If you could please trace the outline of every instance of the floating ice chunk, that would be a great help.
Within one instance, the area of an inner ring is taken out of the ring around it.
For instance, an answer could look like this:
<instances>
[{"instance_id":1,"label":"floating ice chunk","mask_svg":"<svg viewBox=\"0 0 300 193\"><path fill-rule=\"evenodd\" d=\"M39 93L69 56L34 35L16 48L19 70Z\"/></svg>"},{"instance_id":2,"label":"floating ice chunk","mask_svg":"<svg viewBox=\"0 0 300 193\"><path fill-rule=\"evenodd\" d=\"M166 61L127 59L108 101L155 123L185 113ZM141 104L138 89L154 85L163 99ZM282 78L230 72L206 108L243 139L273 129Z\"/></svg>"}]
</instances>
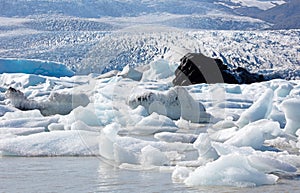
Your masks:
<instances>
[{"instance_id":1,"label":"floating ice chunk","mask_svg":"<svg viewBox=\"0 0 300 193\"><path fill-rule=\"evenodd\" d=\"M83 156L90 155L98 155L98 143L97 136L94 132L80 131L54 131L52 132L45 132L31 135L27 136L22 136L15 138L9 139L5 139L0 141L0 150L3 155L28 156L68 156L79 155Z\"/></svg>"},{"instance_id":2,"label":"floating ice chunk","mask_svg":"<svg viewBox=\"0 0 300 193\"><path fill-rule=\"evenodd\" d=\"M95 78L98 79L103 79L110 78L115 76L119 73L121 72L117 70L113 70L111 71L110 71L106 73L100 75Z\"/></svg>"},{"instance_id":3,"label":"floating ice chunk","mask_svg":"<svg viewBox=\"0 0 300 193\"><path fill-rule=\"evenodd\" d=\"M51 131L60 131L65 130L64 125L60 123L52 123L48 126L48 130Z\"/></svg>"},{"instance_id":4,"label":"floating ice chunk","mask_svg":"<svg viewBox=\"0 0 300 193\"><path fill-rule=\"evenodd\" d=\"M151 146L152 145L148 145L141 149L141 153L140 158L141 165L150 166L159 166L168 165L169 160L168 159L165 154L158 149Z\"/></svg>"},{"instance_id":5,"label":"floating ice chunk","mask_svg":"<svg viewBox=\"0 0 300 193\"><path fill-rule=\"evenodd\" d=\"M300 99L298 98L291 98L293 99L288 99L282 102L282 109L285 114L286 120L286 125L284 129L286 133L294 135L300 127Z\"/></svg>"},{"instance_id":6,"label":"floating ice chunk","mask_svg":"<svg viewBox=\"0 0 300 193\"><path fill-rule=\"evenodd\" d=\"M206 133L200 133L196 141L193 144L194 148L198 150L198 153L200 158L211 159L217 159L219 157L217 153L214 148L213 148L211 144L211 140L208 134Z\"/></svg>"},{"instance_id":7,"label":"floating ice chunk","mask_svg":"<svg viewBox=\"0 0 300 193\"><path fill-rule=\"evenodd\" d=\"M167 92L157 92L147 91L143 93L139 94L135 94L130 96L128 102L129 106L134 109L140 105L146 108L149 114L150 114L154 112L159 113L157 114L165 115L171 118L172 119L177 119L179 118L181 114L180 109L180 103L178 99L178 95L174 89L172 89Z\"/></svg>"},{"instance_id":8,"label":"floating ice chunk","mask_svg":"<svg viewBox=\"0 0 300 193\"><path fill-rule=\"evenodd\" d=\"M86 106L88 105L90 101L87 95L86 95L82 93L60 93L52 92L48 100L41 104L41 113L44 115L48 115L59 114L64 115L68 114L74 109L80 106Z\"/></svg>"},{"instance_id":9,"label":"floating ice chunk","mask_svg":"<svg viewBox=\"0 0 300 193\"><path fill-rule=\"evenodd\" d=\"M66 125L67 127L73 123L77 121L81 121L87 125L90 126L99 126L100 124L99 120L98 122L98 117L96 116L94 112L85 107L80 106L75 109L69 114L60 118L60 122Z\"/></svg>"},{"instance_id":10,"label":"floating ice chunk","mask_svg":"<svg viewBox=\"0 0 300 193\"><path fill-rule=\"evenodd\" d=\"M284 128L286 124L286 120L284 112L283 112L280 110L279 109L277 106L278 105L273 104L273 107L271 112L269 116L267 117L270 119L276 121L280 123L280 127L283 128Z\"/></svg>"},{"instance_id":11,"label":"floating ice chunk","mask_svg":"<svg viewBox=\"0 0 300 193\"><path fill-rule=\"evenodd\" d=\"M172 173L172 180L175 182L182 182L187 178L188 178L190 174L192 171L186 167L184 167L176 166L176 167Z\"/></svg>"},{"instance_id":12,"label":"floating ice chunk","mask_svg":"<svg viewBox=\"0 0 300 193\"><path fill-rule=\"evenodd\" d=\"M179 128L187 130L194 130L206 132L207 130L207 128L202 127L201 129L202 123L193 123L190 121L186 120L181 117L179 120L175 121L175 123L177 126Z\"/></svg>"},{"instance_id":13,"label":"floating ice chunk","mask_svg":"<svg viewBox=\"0 0 300 193\"><path fill-rule=\"evenodd\" d=\"M237 126L234 121L230 120L224 120L220 121L213 125L212 127L217 130L229 128L237 127Z\"/></svg>"},{"instance_id":14,"label":"floating ice chunk","mask_svg":"<svg viewBox=\"0 0 300 193\"><path fill-rule=\"evenodd\" d=\"M116 113L116 118L117 122L121 124L123 126L127 126L127 128L131 127L132 128L143 119L146 117L141 115L140 116L140 112L137 113L132 111L136 110L137 109L132 110L131 112L127 113L120 113L120 114L118 117ZM148 116L148 112L146 111L145 110L145 115ZM144 107L140 106L141 107L144 109Z\"/></svg>"},{"instance_id":15,"label":"floating ice chunk","mask_svg":"<svg viewBox=\"0 0 300 193\"><path fill-rule=\"evenodd\" d=\"M248 147L238 147L222 143L216 142L212 142L212 146L220 156L225 155L234 154L232 153L243 155L250 155L254 153L256 151L252 148L247 146Z\"/></svg>"},{"instance_id":16,"label":"floating ice chunk","mask_svg":"<svg viewBox=\"0 0 300 193\"><path fill-rule=\"evenodd\" d=\"M174 122L172 120L165 116L157 114L158 113L152 113L151 115L144 118L134 126L130 128L130 132L132 133L139 134L147 135L165 131L174 132L176 132L178 129Z\"/></svg>"},{"instance_id":17,"label":"floating ice chunk","mask_svg":"<svg viewBox=\"0 0 300 193\"><path fill-rule=\"evenodd\" d=\"M225 144L228 144L240 147L245 146L249 146L255 149L260 149L263 145L264 141L267 139L273 139L283 134L283 132L280 128L279 122L275 122L270 120L260 120L255 122L254 122L247 125L236 132L235 135L226 141L225 140Z\"/></svg>"},{"instance_id":18,"label":"floating ice chunk","mask_svg":"<svg viewBox=\"0 0 300 193\"><path fill-rule=\"evenodd\" d=\"M139 105L138 107L132 110L132 114L135 114L145 117L149 115L147 111L143 106Z\"/></svg>"},{"instance_id":19,"label":"floating ice chunk","mask_svg":"<svg viewBox=\"0 0 300 193\"><path fill-rule=\"evenodd\" d=\"M121 72L116 75L119 76L120 76L124 78L129 78L136 81L140 81L143 75L144 74L136 70L128 65L126 65Z\"/></svg>"},{"instance_id":20,"label":"floating ice chunk","mask_svg":"<svg viewBox=\"0 0 300 193\"><path fill-rule=\"evenodd\" d=\"M245 156L241 155L233 154L229 154L231 155L222 156L215 161L209 163L196 169L194 172L190 173L189 177L184 181L187 185L191 186L210 185L233 186L242 187L252 187L262 185L275 184L278 179L278 177L274 175L270 174L265 174L261 172L249 165L248 160Z\"/></svg>"},{"instance_id":21,"label":"floating ice chunk","mask_svg":"<svg viewBox=\"0 0 300 193\"><path fill-rule=\"evenodd\" d=\"M250 165L258 170L266 173L277 172L296 172L297 170L297 168L287 163L271 157L270 156L262 155L249 155L247 158L249 162Z\"/></svg>"},{"instance_id":22,"label":"floating ice chunk","mask_svg":"<svg viewBox=\"0 0 300 193\"><path fill-rule=\"evenodd\" d=\"M114 124L107 125L101 132L101 134L99 138L99 154L103 157L109 160L114 160L114 143L116 142L118 135L117 135L120 129L120 125L113 123Z\"/></svg>"},{"instance_id":23,"label":"floating ice chunk","mask_svg":"<svg viewBox=\"0 0 300 193\"><path fill-rule=\"evenodd\" d=\"M139 158L138 154L125 148L120 146L119 144L115 143L113 145L113 149L114 161L120 164L122 163L135 164L139 164Z\"/></svg>"},{"instance_id":24,"label":"floating ice chunk","mask_svg":"<svg viewBox=\"0 0 300 193\"><path fill-rule=\"evenodd\" d=\"M142 149L149 145L158 150L168 159L173 159L179 155L187 151L195 151L191 144L177 143L168 143L156 141L138 139L133 137L119 136L118 133L121 129L120 125L113 123L114 124L107 125L101 132L99 139L99 149L100 155L106 159L113 161L120 164L122 163L137 164L141 164ZM147 152L144 148L145 151L143 156L149 155L153 156L153 154L148 154L148 150ZM148 162L158 163L155 157L153 161ZM177 153L174 154L170 153L173 151ZM163 163L169 163L168 161Z\"/></svg>"},{"instance_id":25,"label":"floating ice chunk","mask_svg":"<svg viewBox=\"0 0 300 193\"><path fill-rule=\"evenodd\" d=\"M252 122L262 119L267 118L270 113L272 109L273 99L273 92L271 89L267 89L251 107L242 113L238 121L237 120L237 125L240 127L242 127Z\"/></svg>"},{"instance_id":26,"label":"floating ice chunk","mask_svg":"<svg viewBox=\"0 0 300 193\"><path fill-rule=\"evenodd\" d=\"M280 172L296 172L297 168L289 163L288 161L283 161L283 159L280 159L278 155L276 155L272 156L265 152L255 151L253 148L249 147L238 147L225 144L221 143L213 142L212 145L218 153L220 156L232 154L237 154L247 156L250 165L260 171L265 172L263 173ZM278 152L274 152L275 155Z\"/></svg>"},{"instance_id":27,"label":"floating ice chunk","mask_svg":"<svg viewBox=\"0 0 300 193\"><path fill-rule=\"evenodd\" d=\"M35 127L33 128L0 128L0 135L5 135L9 134L16 135L29 135L37 133L45 132L45 128L43 127Z\"/></svg>"},{"instance_id":28,"label":"floating ice chunk","mask_svg":"<svg viewBox=\"0 0 300 193\"><path fill-rule=\"evenodd\" d=\"M224 142L232 137L237 133L235 132L239 129L237 127L233 127L231 128L224 129L216 131L215 131L211 129L208 130L209 135L212 140L220 142Z\"/></svg>"},{"instance_id":29,"label":"floating ice chunk","mask_svg":"<svg viewBox=\"0 0 300 193\"><path fill-rule=\"evenodd\" d=\"M233 120L229 119L225 119L225 120L220 121L213 125L212 128L215 130L220 130L227 129L235 127L237 127L237 126Z\"/></svg>"},{"instance_id":30,"label":"floating ice chunk","mask_svg":"<svg viewBox=\"0 0 300 193\"><path fill-rule=\"evenodd\" d=\"M127 113L120 113L120 115L116 117L119 123L125 126L133 126L140 122L143 119L147 116L149 116L149 115L146 109L142 106L139 106L135 109L134 109Z\"/></svg>"},{"instance_id":31,"label":"floating ice chunk","mask_svg":"<svg viewBox=\"0 0 300 193\"><path fill-rule=\"evenodd\" d=\"M294 98L298 98L300 95L300 86L298 86L300 85L296 86L290 91L289 96L290 97Z\"/></svg>"},{"instance_id":32,"label":"floating ice chunk","mask_svg":"<svg viewBox=\"0 0 300 193\"><path fill-rule=\"evenodd\" d=\"M46 130L51 123L57 123L59 118L57 117L48 117L36 118L31 117L27 118L24 118L8 120L4 120L0 121L0 128L3 127L9 128L7 127L14 128L29 128L42 127Z\"/></svg>"},{"instance_id":33,"label":"floating ice chunk","mask_svg":"<svg viewBox=\"0 0 300 193\"><path fill-rule=\"evenodd\" d=\"M190 120L192 122L197 122L195 123L202 122L208 122L210 119L210 115L206 113L206 110L203 104L199 102L196 102L193 98L187 91L185 88L181 87L175 87L176 91L178 95L178 98L180 102L181 112L181 117L186 120Z\"/></svg>"},{"instance_id":34,"label":"floating ice chunk","mask_svg":"<svg viewBox=\"0 0 300 193\"><path fill-rule=\"evenodd\" d=\"M200 102L196 102L183 87L175 87L166 92L154 92L150 91L140 94L134 94L129 98L128 103L131 108L135 108L141 105L147 109L149 114L155 112L159 114L168 116L172 119L178 119L181 117L186 120L193 122L208 122L210 118L210 115L206 113L205 107Z\"/></svg>"},{"instance_id":35,"label":"floating ice chunk","mask_svg":"<svg viewBox=\"0 0 300 193\"><path fill-rule=\"evenodd\" d=\"M52 92L49 97L47 101L38 102L34 100L30 100L20 91L10 87L7 91L6 93L6 97L10 99L11 103L17 108L23 110L28 110L39 109L43 115L47 116L49 115L60 114L64 115L68 114L75 108L79 106L86 106L90 101L87 95L81 93L77 94L73 93L62 93Z\"/></svg>"},{"instance_id":36,"label":"floating ice chunk","mask_svg":"<svg viewBox=\"0 0 300 193\"><path fill-rule=\"evenodd\" d=\"M284 83L286 84L281 84L275 91L275 96L280 97L284 97L288 96L293 88L293 86L289 83Z\"/></svg>"},{"instance_id":37,"label":"floating ice chunk","mask_svg":"<svg viewBox=\"0 0 300 193\"><path fill-rule=\"evenodd\" d=\"M5 114L2 118L2 119L9 120L15 119L28 118L41 118L43 117L40 112L39 110L30 110L28 111L21 111L9 112Z\"/></svg>"},{"instance_id":38,"label":"floating ice chunk","mask_svg":"<svg viewBox=\"0 0 300 193\"><path fill-rule=\"evenodd\" d=\"M165 116L157 114L155 112L141 120L138 124L137 122L137 126L149 126L162 127L166 126L167 127L177 127L173 121L169 118Z\"/></svg>"},{"instance_id":39,"label":"floating ice chunk","mask_svg":"<svg viewBox=\"0 0 300 193\"><path fill-rule=\"evenodd\" d=\"M1 117L7 113L9 112L13 112L17 110L18 109L16 109L13 107L12 107L5 105L0 105L0 117Z\"/></svg>"},{"instance_id":40,"label":"floating ice chunk","mask_svg":"<svg viewBox=\"0 0 300 193\"><path fill-rule=\"evenodd\" d=\"M164 132L160 132L162 133L156 133L153 137L162 141L169 142L173 142L190 143L194 143L198 136L194 134L190 134L176 133Z\"/></svg>"},{"instance_id":41,"label":"floating ice chunk","mask_svg":"<svg viewBox=\"0 0 300 193\"><path fill-rule=\"evenodd\" d=\"M135 164L139 164L139 158L138 154L142 148L147 145L142 144L142 140L139 140L131 138L122 137L118 136L118 133L121 129L119 124L113 123L114 124L107 125L101 132L101 134L99 138L99 151L100 155L106 159L113 161L120 164L123 163Z\"/></svg>"},{"instance_id":42,"label":"floating ice chunk","mask_svg":"<svg viewBox=\"0 0 300 193\"><path fill-rule=\"evenodd\" d=\"M228 93L237 94L241 94L242 92L242 91L239 85L229 85L225 87L226 92Z\"/></svg>"},{"instance_id":43,"label":"floating ice chunk","mask_svg":"<svg viewBox=\"0 0 300 193\"><path fill-rule=\"evenodd\" d=\"M0 80L3 85L3 86L8 87L6 86L17 88L26 88L30 86L35 86L46 82L47 79L44 77L32 74L22 74L18 73L16 74L3 74L0 76Z\"/></svg>"},{"instance_id":44,"label":"floating ice chunk","mask_svg":"<svg viewBox=\"0 0 300 193\"><path fill-rule=\"evenodd\" d=\"M290 164L298 168L300 167L300 156L298 155L282 154L284 155L280 155L276 158L282 161Z\"/></svg>"},{"instance_id":45,"label":"floating ice chunk","mask_svg":"<svg viewBox=\"0 0 300 193\"><path fill-rule=\"evenodd\" d=\"M197 168L201 166L203 166L212 161L212 160L203 159L201 158L196 159L198 160L193 159L195 160L184 161L180 161L176 163L176 166L184 167L193 168Z\"/></svg>"},{"instance_id":46,"label":"floating ice chunk","mask_svg":"<svg viewBox=\"0 0 300 193\"><path fill-rule=\"evenodd\" d=\"M78 130L91 131L96 132L98 131L99 133L99 130L95 128L90 127L83 122L79 120L75 122L71 124L71 125L70 129L73 130Z\"/></svg>"},{"instance_id":47,"label":"floating ice chunk","mask_svg":"<svg viewBox=\"0 0 300 193\"><path fill-rule=\"evenodd\" d=\"M168 61L167 61L163 59L160 59L155 61L151 63L150 64L150 69L149 69L143 73L142 81L156 80L160 80L165 79L173 75L174 75L174 73L170 68Z\"/></svg>"}]
</instances>

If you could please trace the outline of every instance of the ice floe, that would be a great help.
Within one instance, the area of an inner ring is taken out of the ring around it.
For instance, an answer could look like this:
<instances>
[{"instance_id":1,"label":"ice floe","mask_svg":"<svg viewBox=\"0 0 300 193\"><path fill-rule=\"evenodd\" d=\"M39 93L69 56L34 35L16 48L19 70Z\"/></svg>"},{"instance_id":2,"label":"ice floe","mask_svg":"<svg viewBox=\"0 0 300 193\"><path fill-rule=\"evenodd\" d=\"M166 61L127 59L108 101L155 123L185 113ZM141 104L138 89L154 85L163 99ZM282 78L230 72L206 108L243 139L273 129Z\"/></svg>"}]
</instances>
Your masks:
<instances>
[{"instance_id":1,"label":"ice floe","mask_svg":"<svg viewBox=\"0 0 300 193\"><path fill-rule=\"evenodd\" d=\"M175 68L164 59L160 59L144 69L143 78L139 81L141 75L129 68L119 73L115 72L101 76L94 74L86 76L63 77L59 78L40 75L18 74L0 74L0 155L7 156L98 156L120 168L135 169L154 169L172 172L172 179L176 182L183 183L189 186L216 185L250 187L268 184L276 184L280 178L299 175L300 160L299 153L300 145L299 105L300 81L274 80L246 85L202 84L174 88L170 75Z\"/></svg>"}]
</instances>

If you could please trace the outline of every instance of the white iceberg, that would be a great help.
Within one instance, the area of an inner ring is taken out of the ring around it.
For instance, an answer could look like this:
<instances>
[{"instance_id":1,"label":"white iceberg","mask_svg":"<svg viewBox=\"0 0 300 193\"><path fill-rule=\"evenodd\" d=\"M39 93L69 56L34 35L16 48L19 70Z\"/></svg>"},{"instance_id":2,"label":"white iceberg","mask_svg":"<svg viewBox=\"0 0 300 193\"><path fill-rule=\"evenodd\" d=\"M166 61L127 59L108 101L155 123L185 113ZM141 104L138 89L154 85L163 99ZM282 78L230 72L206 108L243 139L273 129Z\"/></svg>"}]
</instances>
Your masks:
<instances>
[{"instance_id":1,"label":"white iceberg","mask_svg":"<svg viewBox=\"0 0 300 193\"><path fill-rule=\"evenodd\" d=\"M282 110L284 111L287 122L285 127L284 129L286 133L294 135L300 127L300 99L298 98L291 98L293 99L288 99L282 102Z\"/></svg>"},{"instance_id":2,"label":"white iceberg","mask_svg":"<svg viewBox=\"0 0 300 193\"><path fill-rule=\"evenodd\" d=\"M273 90L269 89L267 89L254 103L251 107L243 112L240 117L238 121L237 120L237 125L240 127L242 127L252 122L254 122L258 120L267 118L270 113L272 109L273 103L273 98L274 94Z\"/></svg>"},{"instance_id":3,"label":"white iceberg","mask_svg":"<svg viewBox=\"0 0 300 193\"><path fill-rule=\"evenodd\" d=\"M152 114L142 119L136 124L135 125L128 128L128 131L131 133L135 134L148 135L163 132L167 132L165 131L172 132L176 132L178 129L174 122L172 120L165 116L157 114L158 113L152 113Z\"/></svg>"},{"instance_id":4,"label":"white iceberg","mask_svg":"<svg viewBox=\"0 0 300 193\"><path fill-rule=\"evenodd\" d=\"M156 81L168 78L173 75L174 75L174 73L171 69L169 65L169 62L163 59L160 59L150 63L149 67L150 66L148 70L144 71L143 74L142 81Z\"/></svg>"},{"instance_id":5,"label":"white iceberg","mask_svg":"<svg viewBox=\"0 0 300 193\"><path fill-rule=\"evenodd\" d=\"M82 93L65 93L51 92L51 93L47 100L43 101L38 101L30 99L27 98L24 94L24 93L11 87L6 91L5 95L10 101L12 105L21 110L28 110L39 109L44 116L59 114L65 115L70 113L73 109L79 106L84 106L88 105L90 101L87 95L86 95Z\"/></svg>"},{"instance_id":6,"label":"white iceberg","mask_svg":"<svg viewBox=\"0 0 300 193\"><path fill-rule=\"evenodd\" d=\"M270 120L265 120L263 119L249 124L239 130L229 139L225 141L225 144L233 145L239 147L245 146L249 146L255 149L261 149L263 145L265 140L269 139L273 139L279 136L283 135L283 132L280 128L279 122L275 122Z\"/></svg>"},{"instance_id":7,"label":"white iceberg","mask_svg":"<svg viewBox=\"0 0 300 193\"><path fill-rule=\"evenodd\" d=\"M193 122L209 122L210 116L206 111L204 105L194 100L191 95L187 92L185 88L181 87L175 87L166 92L157 92L149 91L139 94L135 94L130 96L128 103L131 108L135 108L139 106L139 105L143 106L147 109L149 114L156 112L156 113L170 117L172 119L178 119L181 117L186 120Z\"/></svg>"},{"instance_id":8,"label":"white iceberg","mask_svg":"<svg viewBox=\"0 0 300 193\"><path fill-rule=\"evenodd\" d=\"M99 155L97 135L93 132L81 131L54 131L52 132L46 132L34 134L26 136L21 136L14 138L2 139L0 142L0 155L29 156L74 156L79 155L84 156Z\"/></svg>"},{"instance_id":9,"label":"white iceberg","mask_svg":"<svg viewBox=\"0 0 300 193\"><path fill-rule=\"evenodd\" d=\"M223 186L252 187L259 186L259 185L276 184L278 177L274 175L261 172L254 168L248 163L248 160L244 155L231 154L230 155L222 156L218 159L205 165L198 168L187 177L183 182L189 186L199 186L203 185L210 186L214 186L216 185Z\"/></svg>"},{"instance_id":10,"label":"white iceberg","mask_svg":"<svg viewBox=\"0 0 300 193\"><path fill-rule=\"evenodd\" d=\"M169 161L166 155L158 149L153 147L150 145L147 146L141 149L141 154L140 159L141 165L148 166L158 166L169 165Z\"/></svg>"},{"instance_id":11,"label":"white iceberg","mask_svg":"<svg viewBox=\"0 0 300 193\"><path fill-rule=\"evenodd\" d=\"M143 75L144 74L136 70L128 65L126 65L121 72L118 73L117 76L120 76L124 78L129 78L136 81L140 81Z\"/></svg>"}]
</instances>

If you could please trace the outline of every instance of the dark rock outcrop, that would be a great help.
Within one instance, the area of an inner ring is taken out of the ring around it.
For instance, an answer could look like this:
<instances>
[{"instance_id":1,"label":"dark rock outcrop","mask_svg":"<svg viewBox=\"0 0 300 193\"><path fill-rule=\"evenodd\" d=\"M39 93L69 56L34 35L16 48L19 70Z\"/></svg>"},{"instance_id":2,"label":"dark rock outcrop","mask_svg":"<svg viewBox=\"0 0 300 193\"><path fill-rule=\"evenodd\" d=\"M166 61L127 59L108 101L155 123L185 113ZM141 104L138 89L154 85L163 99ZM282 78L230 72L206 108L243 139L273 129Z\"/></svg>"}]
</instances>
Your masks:
<instances>
[{"instance_id":1,"label":"dark rock outcrop","mask_svg":"<svg viewBox=\"0 0 300 193\"><path fill-rule=\"evenodd\" d=\"M172 83L175 85L185 86L193 84L206 83L218 83L241 84L250 84L256 82L260 82L265 80L264 76L259 74L251 73L245 69L241 67L235 69L231 69L226 65L219 59L215 59L207 57L202 54L198 53L188 53L180 60L181 62L180 66L176 69L175 74L175 78Z\"/></svg>"}]
</instances>

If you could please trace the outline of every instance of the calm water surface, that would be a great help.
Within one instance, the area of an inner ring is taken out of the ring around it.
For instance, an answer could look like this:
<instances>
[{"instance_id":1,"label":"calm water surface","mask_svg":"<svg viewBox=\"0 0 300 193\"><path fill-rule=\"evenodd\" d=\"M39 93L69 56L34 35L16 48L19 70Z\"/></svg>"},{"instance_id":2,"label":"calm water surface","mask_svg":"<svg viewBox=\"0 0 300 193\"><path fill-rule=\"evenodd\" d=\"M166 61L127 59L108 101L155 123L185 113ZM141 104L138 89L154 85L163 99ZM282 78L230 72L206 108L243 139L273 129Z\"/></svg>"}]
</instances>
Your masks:
<instances>
[{"instance_id":1,"label":"calm water surface","mask_svg":"<svg viewBox=\"0 0 300 193\"><path fill-rule=\"evenodd\" d=\"M171 173L154 171L139 171L121 170L109 165L98 158L94 157L54 157L36 158L4 157L0 159L0 192L10 193L11 192L73 192L128 192L132 193L137 192L216 192L273 192L300 192L300 179L288 180L281 180L277 185L269 186L263 186L255 188L210 187L189 188L182 184L172 183L171 177Z\"/></svg>"}]
</instances>

